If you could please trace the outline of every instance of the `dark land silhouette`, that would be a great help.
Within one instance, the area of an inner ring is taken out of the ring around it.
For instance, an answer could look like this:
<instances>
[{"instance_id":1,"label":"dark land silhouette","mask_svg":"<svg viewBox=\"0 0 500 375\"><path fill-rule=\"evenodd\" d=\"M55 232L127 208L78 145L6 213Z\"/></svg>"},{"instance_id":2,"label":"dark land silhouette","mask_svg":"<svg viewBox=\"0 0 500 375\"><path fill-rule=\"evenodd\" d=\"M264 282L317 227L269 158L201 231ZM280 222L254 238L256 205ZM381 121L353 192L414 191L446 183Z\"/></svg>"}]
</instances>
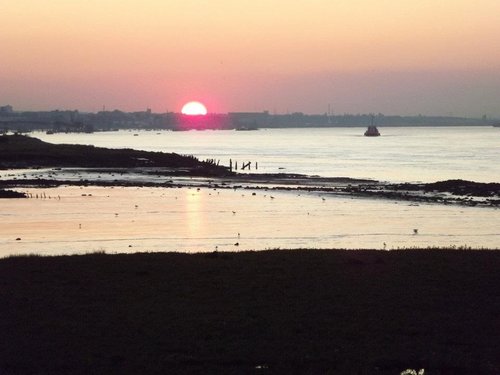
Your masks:
<instances>
[{"instance_id":1,"label":"dark land silhouette","mask_svg":"<svg viewBox=\"0 0 500 375\"><path fill-rule=\"evenodd\" d=\"M406 369L425 369L425 374L498 374L500 370L500 296L500 251L430 249L426 250L376 251L282 250L258 252L189 254L165 253L47 257L25 256L0 259L0 330L0 374L139 374L398 374Z\"/></svg>"},{"instance_id":2,"label":"dark land silhouette","mask_svg":"<svg viewBox=\"0 0 500 375\"><path fill-rule=\"evenodd\" d=\"M75 167L98 168L136 168L145 167L149 168L158 167L170 169L172 173L206 176L229 174L227 167L217 165L212 162L201 161L192 156L181 155L174 153L151 152L128 149L110 149L84 145L51 144L35 138L16 134L17 135L0 135L0 169L38 168L45 167Z\"/></svg>"}]
</instances>

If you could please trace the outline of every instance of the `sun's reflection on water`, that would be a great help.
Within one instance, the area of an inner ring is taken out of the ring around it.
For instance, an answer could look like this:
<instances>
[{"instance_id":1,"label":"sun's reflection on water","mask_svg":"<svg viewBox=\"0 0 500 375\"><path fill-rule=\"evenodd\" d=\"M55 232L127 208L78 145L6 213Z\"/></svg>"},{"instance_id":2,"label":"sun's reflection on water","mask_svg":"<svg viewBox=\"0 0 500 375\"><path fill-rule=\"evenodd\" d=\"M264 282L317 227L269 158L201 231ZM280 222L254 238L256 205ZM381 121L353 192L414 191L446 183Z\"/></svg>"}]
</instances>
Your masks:
<instances>
[{"instance_id":1,"label":"sun's reflection on water","mask_svg":"<svg viewBox=\"0 0 500 375\"><path fill-rule=\"evenodd\" d=\"M202 195L199 190L188 189L184 189L185 195L184 194L185 204L185 222L191 237L203 237L203 234L206 233L205 222L205 217L202 213L204 205L204 200Z\"/></svg>"}]
</instances>

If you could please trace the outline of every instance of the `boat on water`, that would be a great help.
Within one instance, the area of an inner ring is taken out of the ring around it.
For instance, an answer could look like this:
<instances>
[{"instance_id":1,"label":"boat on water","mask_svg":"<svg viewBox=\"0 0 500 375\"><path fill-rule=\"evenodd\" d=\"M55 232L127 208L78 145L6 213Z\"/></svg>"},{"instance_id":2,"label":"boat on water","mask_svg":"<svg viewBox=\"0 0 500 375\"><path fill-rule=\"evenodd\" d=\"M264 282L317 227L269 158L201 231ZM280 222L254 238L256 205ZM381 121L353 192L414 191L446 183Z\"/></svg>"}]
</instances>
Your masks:
<instances>
[{"instance_id":1,"label":"boat on water","mask_svg":"<svg viewBox=\"0 0 500 375\"><path fill-rule=\"evenodd\" d=\"M237 131L254 131L258 130L258 127L254 126L241 126L234 129Z\"/></svg>"},{"instance_id":2,"label":"boat on water","mask_svg":"<svg viewBox=\"0 0 500 375\"><path fill-rule=\"evenodd\" d=\"M380 136L380 132L378 130L376 126L370 125L372 126L368 126L368 129L365 131L364 136Z\"/></svg>"}]
</instances>

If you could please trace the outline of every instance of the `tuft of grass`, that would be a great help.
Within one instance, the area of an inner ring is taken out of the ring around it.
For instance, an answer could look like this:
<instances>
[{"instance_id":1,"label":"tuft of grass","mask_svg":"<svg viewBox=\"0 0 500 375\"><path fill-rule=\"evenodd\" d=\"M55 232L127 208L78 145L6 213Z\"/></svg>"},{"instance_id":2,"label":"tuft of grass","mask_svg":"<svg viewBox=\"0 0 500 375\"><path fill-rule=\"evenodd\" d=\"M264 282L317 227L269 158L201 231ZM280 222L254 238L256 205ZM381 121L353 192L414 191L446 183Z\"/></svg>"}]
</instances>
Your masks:
<instances>
[{"instance_id":1,"label":"tuft of grass","mask_svg":"<svg viewBox=\"0 0 500 375\"><path fill-rule=\"evenodd\" d=\"M37 253L28 253L26 254L11 254L4 257L3 259L22 258L39 258L44 256L44 255ZM1 257L0 259L2 259Z\"/></svg>"}]
</instances>

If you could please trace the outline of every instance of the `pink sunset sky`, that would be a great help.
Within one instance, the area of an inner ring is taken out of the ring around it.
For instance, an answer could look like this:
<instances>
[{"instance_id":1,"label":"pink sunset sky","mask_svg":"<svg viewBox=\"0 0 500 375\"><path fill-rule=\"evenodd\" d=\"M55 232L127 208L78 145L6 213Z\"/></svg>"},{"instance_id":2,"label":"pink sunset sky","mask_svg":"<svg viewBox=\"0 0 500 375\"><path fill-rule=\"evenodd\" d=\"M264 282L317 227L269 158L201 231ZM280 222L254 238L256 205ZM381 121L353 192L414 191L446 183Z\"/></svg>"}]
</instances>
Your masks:
<instances>
[{"instance_id":1,"label":"pink sunset sky","mask_svg":"<svg viewBox=\"0 0 500 375\"><path fill-rule=\"evenodd\" d=\"M209 1L129 0L18 0L0 2L0 105L10 104L17 110L77 109L83 111L97 111L103 108L130 111L150 109L156 112L179 111L185 102L195 99L205 103L210 112L249 111L324 113L330 108L332 113L377 113L500 117L500 1L496 0L296 0L213 0Z\"/></svg>"}]
</instances>

